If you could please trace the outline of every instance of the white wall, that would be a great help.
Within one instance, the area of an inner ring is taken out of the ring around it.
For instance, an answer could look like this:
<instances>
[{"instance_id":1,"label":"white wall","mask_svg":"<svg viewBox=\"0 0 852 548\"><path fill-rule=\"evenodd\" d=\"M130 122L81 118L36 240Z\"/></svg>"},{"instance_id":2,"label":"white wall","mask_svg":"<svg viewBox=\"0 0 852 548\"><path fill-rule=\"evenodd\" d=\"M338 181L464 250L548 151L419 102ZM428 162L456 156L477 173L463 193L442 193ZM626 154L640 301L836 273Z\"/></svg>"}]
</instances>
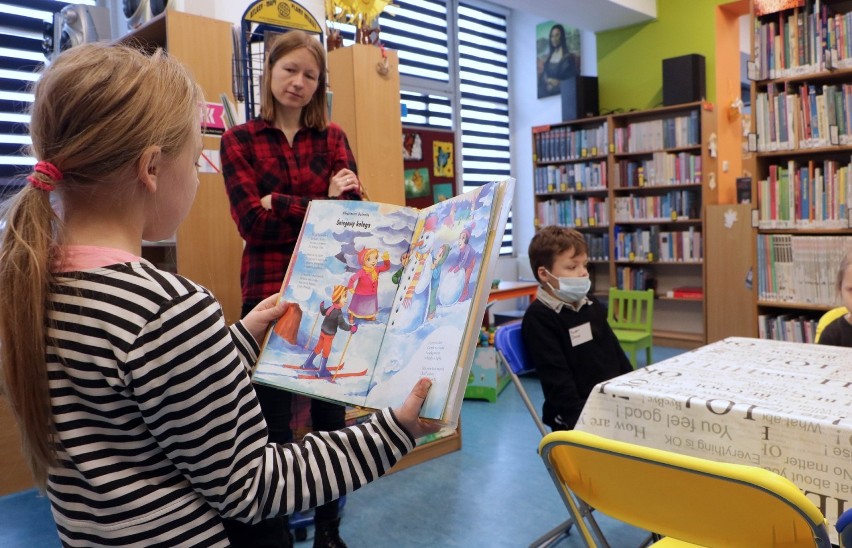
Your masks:
<instances>
[{"instance_id":1,"label":"white wall","mask_svg":"<svg viewBox=\"0 0 852 548\"><path fill-rule=\"evenodd\" d=\"M559 95L537 99L537 87L535 30L537 25L550 20L514 10L511 15L509 64L510 86L512 173L517 180L513 209L513 235L516 254L522 262L526 260L527 248L534 233L533 169L531 127L562 121L561 97ZM596 39L593 32L581 32L581 73L585 76L597 76L597 62ZM552 19L570 27L570 17L557 17Z\"/></svg>"},{"instance_id":2,"label":"white wall","mask_svg":"<svg viewBox=\"0 0 852 548\"><path fill-rule=\"evenodd\" d=\"M248 6L254 3L253 1L237 0L170 0L169 6L181 11L226 21L236 24L240 24L244 13ZM323 0L295 0L305 8L323 25L325 20Z\"/></svg>"}]
</instances>

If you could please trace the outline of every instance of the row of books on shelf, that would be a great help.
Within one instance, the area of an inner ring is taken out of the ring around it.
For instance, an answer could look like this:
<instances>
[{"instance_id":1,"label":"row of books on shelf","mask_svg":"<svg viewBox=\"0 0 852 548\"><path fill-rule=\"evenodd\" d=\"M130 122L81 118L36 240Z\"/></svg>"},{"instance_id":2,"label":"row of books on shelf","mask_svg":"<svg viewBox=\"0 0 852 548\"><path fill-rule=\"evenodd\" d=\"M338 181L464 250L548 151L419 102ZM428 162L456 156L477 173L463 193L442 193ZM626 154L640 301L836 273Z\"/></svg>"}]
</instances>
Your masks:
<instances>
[{"instance_id":1,"label":"row of books on shelf","mask_svg":"<svg viewBox=\"0 0 852 548\"><path fill-rule=\"evenodd\" d=\"M539 193L546 193L591 190L605 190L607 186L607 161L602 161L542 166L534 168L534 192Z\"/></svg>"},{"instance_id":2,"label":"row of books on shelf","mask_svg":"<svg viewBox=\"0 0 852 548\"><path fill-rule=\"evenodd\" d=\"M678 231L661 231L658 226L652 226L646 229L634 229L626 232L622 226L616 226L614 230L614 254L616 260L644 261L655 262L697 262L703 260L703 244L700 230L690 227L686 230Z\"/></svg>"},{"instance_id":3,"label":"row of books on shelf","mask_svg":"<svg viewBox=\"0 0 852 548\"><path fill-rule=\"evenodd\" d=\"M609 243L610 241L608 233L583 233L587 244L587 254L590 261L609 261Z\"/></svg>"},{"instance_id":4,"label":"row of books on shelf","mask_svg":"<svg viewBox=\"0 0 852 548\"><path fill-rule=\"evenodd\" d=\"M609 225L609 207L607 198L591 196L579 198L571 196L567 198L539 201L536 205L536 217L542 225L558 225L572 227L600 227Z\"/></svg>"},{"instance_id":5,"label":"row of books on shelf","mask_svg":"<svg viewBox=\"0 0 852 548\"><path fill-rule=\"evenodd\" d=\"M769 166L767 178L758 182L759 211L759 228L845 228L850 226L850 211L852 211L852 162L844 164L834 160L826 160L822 162L808 161L806 165L792 160L784 164L774 164Z\"/></svg>"},{"instance_id":6,"label":"row of books on shelf","mask_svg":"<svg viewBox=\"0 0 852 548\"><path fill-rule=\"evenodd\" d=\"M675 154L664 152L655 152L652 158L640 161L632 160L620 160L615 165L615 180L621 188L692 184L700 184L702 176L701 155L683 152Z\"/></svg>"},{"instance_id":7,"label":"row of books on shelf","mask_svg":"<svg viewBox=\"0 0 852 548\"><path fill-rule=\"evenodd\" d=\"M670 298L690 300L702 300L704 297L704 291L702 287L698 286L680 286L667 291L666 296Z\"/></svg>"},{"instance_id":8,"label":"row of books on shelf","mask_svg":"<svg viewBox=\"0 0 852 548\"><path fill-rule=\"evenodd\" d=\"M769 85L766 92L757 92L754 109L756 122L758 152L769 152L852 144L852 85L848 84L815 86L817 85L783 83L781 91L776 91L776 85Z\"/></svg>"},{"instance_id":9,"label":"row of books on shelf","mask_svg":"<svg viewBox=\"0 0 852 548\"><path fill-rule=\"evenodd\" d=\"M760 314L758 317L758 334L761 339L767 339L792 342L809 343L814 343L816 330L818 319L808 317L803 315L789 314L774 315L770 314Z\"/></svg>"},{"instance_id":10,"label":"row of books on shelf","mask_svg":"<svg viewBox=\"0 0 852 548\"><path fill-rule=\"evenodd\" d=\"M533 129L534 150L537 162L550 162L565 161L597 156L605 156L608 152L608 125L605 121L598 126L594 127L575 128L564 126L553 128L549 126L541 126Z\"/></svg>"},{"instance_id":11,"label":"row of books on shelf","mask_svg":"<svg viewBox=\"0 0 852 548\"><path fill-rule=\"evenodd\" d=\"M646 121L631 123L624 127L614 129L614 146L616 154L657 151L656 150L697 146L700 142L700 123L698 110L692 110L686 115L676 116Z\"/></svg>"},{"instance_id":12,"label":"row of books on shelf","mask_svg":"<svg viewBox=\"0 0 852 548\"><path fill-rule=\"evenodd\" d=\"M637 268L628 266L620 266L616 268L616 286L618 289L633 290L639 290L654 289L657 285L652 271L646 268L641 267Z\"/></svg>"},{"instance_id":13,"label":"row of books on shelf","mask_svg":"<svg viewBox=\"0 0 852 548\"><path fill-rule=\"evenodd\" d=\"M813 236L782 234L759 234L757 240L758 268L758 297L760 301L828 306L834 306L837 300L836 282L838 269L844 255L852 246L852 236Z\"/></svg>"},{"instance_id":14,"label":"row of books on shelf","mask_svg":"<svg viewBox=\"0 0 852 548\"><path fill-rule=\"evenodd\" d=\"M614 198L614 218L615 222L681 220L699 219L701 210L701 196L698 190L692 189L673 190L660 195L644 196L631 195L627 196L618 196Z\"/></svg>"},{"instance_id":15,"label":"row of books on shelf","mask_svg":"<svg viewBox=\"0 0 852 548\"><path fill-rule=\"evenodd\" d=\"M754 29L755 79L782 78L820 71L830 67L844 68L852 65L852 20L849 13L831 13L832 9L824 0L803 0L792 10L784 11L760 19Z\"/></svg>"}]
</instances>

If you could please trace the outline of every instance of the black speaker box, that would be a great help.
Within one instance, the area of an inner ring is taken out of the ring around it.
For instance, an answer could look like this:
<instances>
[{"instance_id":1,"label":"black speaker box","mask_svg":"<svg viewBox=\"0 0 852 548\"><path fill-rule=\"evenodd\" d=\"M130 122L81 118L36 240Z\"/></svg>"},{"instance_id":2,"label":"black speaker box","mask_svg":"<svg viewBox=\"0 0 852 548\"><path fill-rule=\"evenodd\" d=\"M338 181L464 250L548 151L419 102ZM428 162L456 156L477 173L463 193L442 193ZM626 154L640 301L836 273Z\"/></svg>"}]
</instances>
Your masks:
<instances>
[{"instance_id":1,"label":"black speaker box","mask_svg":"<svg viewBox=\"0 0 852 548\"><path fill-rule=\"evenodd\" d=\"M663 105L668 106L699 101L705 98L706 94L705 57L699 54L690 54L673 58L663 59L662 63L663 71Z\"/></svg>"},{"instance_id":2,"label":"black speaker box","mask_svg":"<svg viewBox=\"0 0 852 548\"><path fill-rule=\"evenodd\" d=\"M567 121L599 115L598 81L597 77L585 76L573 76L561 81L562 120Z\"/></svg>"}]
</instances>

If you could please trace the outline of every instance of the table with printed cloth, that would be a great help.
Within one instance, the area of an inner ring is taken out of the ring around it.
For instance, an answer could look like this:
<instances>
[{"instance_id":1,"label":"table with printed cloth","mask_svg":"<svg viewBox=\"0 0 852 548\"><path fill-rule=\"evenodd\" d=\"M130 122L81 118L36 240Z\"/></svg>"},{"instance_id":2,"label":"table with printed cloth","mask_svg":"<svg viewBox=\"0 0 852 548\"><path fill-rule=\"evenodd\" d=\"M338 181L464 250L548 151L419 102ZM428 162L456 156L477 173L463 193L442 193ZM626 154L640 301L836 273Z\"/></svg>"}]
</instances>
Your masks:
<instances>
[{"instance_id":1,"label":"table with printed cloth","mask_svg":"<svg viewBox=\"0 0 852 548\"><path fill-rule=\"evenodd\" d=\"M846 348L735 337L723 340L634 371L598 385L589 397L576 428L605 437L713 460L759 466L782 475L798 486L829 520L832 542L838 543L833 526L839 515L852 505L852 349Z\"/></svg>"}]
</instances>

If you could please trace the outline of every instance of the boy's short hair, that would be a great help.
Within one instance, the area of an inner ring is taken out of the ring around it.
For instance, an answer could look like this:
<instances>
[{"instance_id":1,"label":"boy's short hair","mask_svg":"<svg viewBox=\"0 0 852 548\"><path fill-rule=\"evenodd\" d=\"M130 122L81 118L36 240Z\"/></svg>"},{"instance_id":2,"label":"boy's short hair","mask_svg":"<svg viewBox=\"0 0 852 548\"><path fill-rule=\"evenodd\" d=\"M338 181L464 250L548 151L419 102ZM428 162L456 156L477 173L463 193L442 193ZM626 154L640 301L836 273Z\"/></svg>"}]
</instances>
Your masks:
<instances>
[{"instance_id":1,"label":"boy's short hair","mask_svg":"<svg viewBox=\"0 0 852 548\"><path fill-rule=\"evenodd\" d=\"M528 253L530 264L533 274L540 283L538 268L542 266L551 271L556 256L566 251L573 249L575 255L587 253L587 244L583 235L576 230L562 226L550 225L539 229L530 242L528 249Z\"/></svg>"}]
</instances>

